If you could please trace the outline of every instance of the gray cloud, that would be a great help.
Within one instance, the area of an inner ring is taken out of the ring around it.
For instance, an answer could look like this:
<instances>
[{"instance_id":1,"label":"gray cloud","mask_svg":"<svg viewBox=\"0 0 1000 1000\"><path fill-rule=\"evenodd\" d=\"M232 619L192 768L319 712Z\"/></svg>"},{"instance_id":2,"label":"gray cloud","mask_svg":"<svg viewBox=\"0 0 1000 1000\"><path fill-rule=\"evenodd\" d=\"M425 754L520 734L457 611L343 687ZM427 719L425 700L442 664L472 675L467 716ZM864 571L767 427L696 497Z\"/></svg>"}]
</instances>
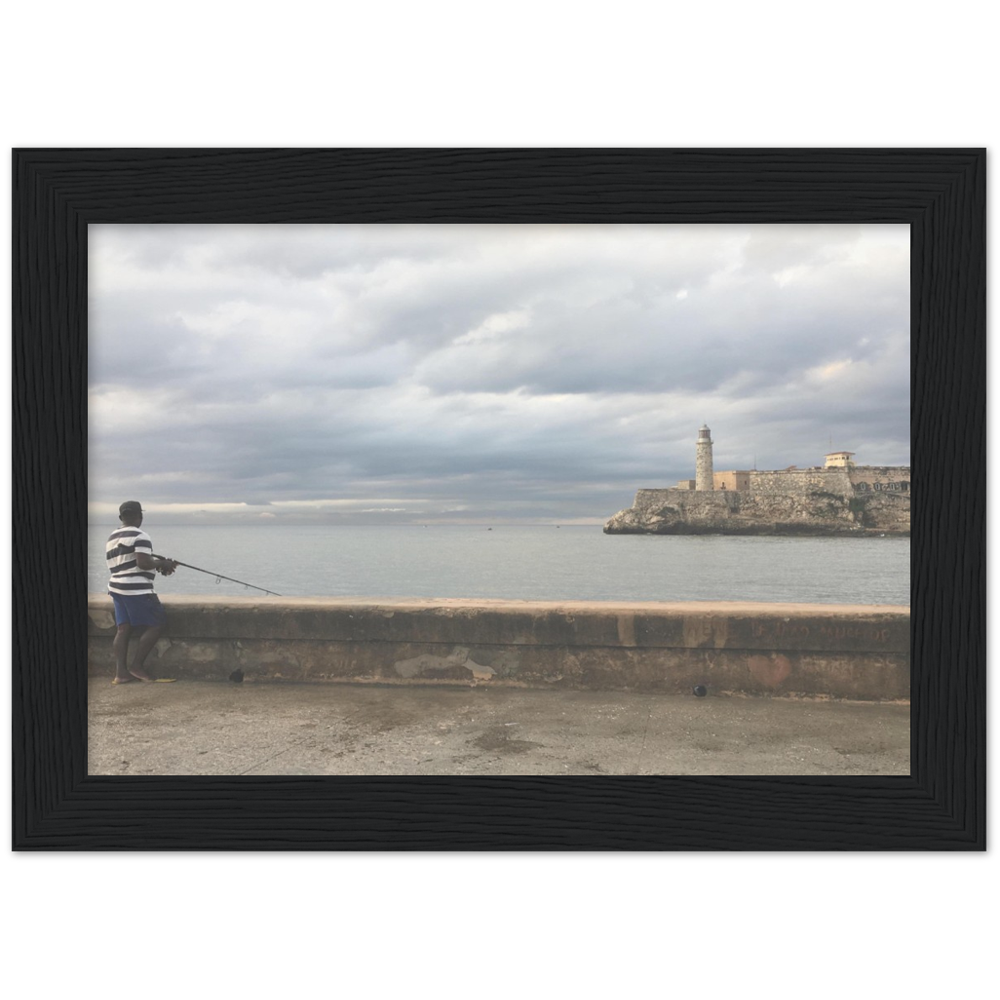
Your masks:
<instances>
[{"instance_id":1,"label":"gray cloud","mask_svg":"<svg viewBox=\"0 0 1000 1000\"><path fill-rule=\"evenodd\" d=\"M248 509L217 514L331 519L604 518L628 503L634 489L692 476L694 437L702 421L714 428L717 468L818 464L830 446L854 450L863 463L909 462L908 232L905 227L427 226L97 226L91 228L90 489L92 505L115 505L128 493L186 518L202 505L244 503Z\"/></svg>"}]
</instances>

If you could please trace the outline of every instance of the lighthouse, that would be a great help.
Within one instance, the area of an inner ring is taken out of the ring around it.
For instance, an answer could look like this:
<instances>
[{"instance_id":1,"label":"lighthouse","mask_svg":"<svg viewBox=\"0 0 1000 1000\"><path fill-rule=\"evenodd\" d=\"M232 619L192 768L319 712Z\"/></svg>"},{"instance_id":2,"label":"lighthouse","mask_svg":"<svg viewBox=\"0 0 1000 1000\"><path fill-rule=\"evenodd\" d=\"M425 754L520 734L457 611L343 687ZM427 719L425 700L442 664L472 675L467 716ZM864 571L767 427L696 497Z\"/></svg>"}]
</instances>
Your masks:
<instances>
[{"instance_id":1,"label":"lighthouse","mask_svg":"<svg viewBox=\"0 0 1000 1000\"><path fill-rule=\"evenodd\" d=\"M695 489L699 491L711 491L714 487L712 445L710 430L706 424L699 429L699 434L696 446L696 474Z\"/></svg>"}]
</instances>

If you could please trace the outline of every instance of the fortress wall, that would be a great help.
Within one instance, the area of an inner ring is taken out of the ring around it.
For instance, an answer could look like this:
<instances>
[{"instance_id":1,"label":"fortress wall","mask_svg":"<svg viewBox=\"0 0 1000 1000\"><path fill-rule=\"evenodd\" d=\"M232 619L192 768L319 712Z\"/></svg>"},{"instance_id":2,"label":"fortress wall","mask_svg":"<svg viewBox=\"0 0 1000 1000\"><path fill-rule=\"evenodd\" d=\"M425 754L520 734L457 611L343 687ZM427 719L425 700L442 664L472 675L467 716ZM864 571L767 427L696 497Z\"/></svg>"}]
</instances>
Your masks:
<instances>
[{"instance_id":1,"label":"fortress wall","mask_svg":"<svg viewBox=\"0 0 1000 1000\"><path fill-rule=\"evenodd\" d=\"M714 474L715 492L730 491L749 492L755 497L762 500L769 496L796 496L803 497L815 492L824 492L848 497L860 492L888 492L905 493L909 491L910 467L885 467L861 466L853 468L825 468L767 471L745 471L731 470ZM710 494L700 490L697 498L691 496L693 481L682 481L686 485L667 489L640 489L635 496L635 507L671 503L671 494L685 493L683 501L687 509Z\"/></svg>"},{"instance_id":2,"label":"fortress wall","mask_svg":"<svg viewBox=\"0 0 1000 1000\"><path fill-rule=\"evenodd\" d=\"M739 510L742 499L735 491L700 491L681 489L641 489L637 491L633 507L644 510L657 510L665 507L675 509L687 519L694 521L727 517L733 512Z\"/></svg>"},{"instance_id":3,"label":"fortress wall","mask_svg":"<svg viewBox=\"0 0 1000 1000\"><path fill-rule=\"evenodd\" d=\"M625 690L691 694L694 684L705 684L711 693L780 694L875 700L906 699L909 695L909 611L908 607L692 602L683 603L541 602L465 600L163 597L169 625L146 662L154 676L223 682L239 667L247 682L290 681L401 684L452 684L560 689ZM93 594L89 596L88 667L91 676L112 678L113 605L109 596Z\"/></svg>"},{"instance_id":4,"label":"fortress wall","mask_svg":"<svg viewBox=\"0 0 1000 1000\"><path fill-rule=\"evenodd\" d=\"M683 487L676 488L644 488L637 490L634 501L634 507L668 504L672 501L677 502L682 501L686 503L694 499L688 495L696 491Z\"/></svg>"},{"instance_id":5,"label":"fortress wall","mask_svg":"<svg viewBox=\"0 0 1000 1000\"><path fill-rule=\"evenodd\" d=\"M849 475L846 469L828 469L818 468L775 471L751 471L749 475L750 491L757 494L801 494L816 491L842 495L851 495L853 491Z\"/></svg>"}]
</instances>

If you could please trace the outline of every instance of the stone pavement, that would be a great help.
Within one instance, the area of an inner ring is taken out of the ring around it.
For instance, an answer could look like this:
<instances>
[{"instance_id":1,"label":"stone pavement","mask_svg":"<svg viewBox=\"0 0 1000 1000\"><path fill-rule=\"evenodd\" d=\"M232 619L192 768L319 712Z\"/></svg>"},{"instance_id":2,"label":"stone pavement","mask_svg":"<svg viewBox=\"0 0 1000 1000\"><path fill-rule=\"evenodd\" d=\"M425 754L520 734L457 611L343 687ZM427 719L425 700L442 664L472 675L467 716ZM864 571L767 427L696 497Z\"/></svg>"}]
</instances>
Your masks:
<instances>
[{"instance_id":1,"label":"stone pavement","mask_svg":"<svg viewBox=\"0 0 1000 1000\"><path fill-rule=\"evenodd\" d=\"M597 774L630 775L905 775L909 773L909 705L893 704L603 692L456 687L179 681L171 684L110 685L110 676L89 681L89 773L93 775L506 775Z\"/></svg>"}]
</instances>

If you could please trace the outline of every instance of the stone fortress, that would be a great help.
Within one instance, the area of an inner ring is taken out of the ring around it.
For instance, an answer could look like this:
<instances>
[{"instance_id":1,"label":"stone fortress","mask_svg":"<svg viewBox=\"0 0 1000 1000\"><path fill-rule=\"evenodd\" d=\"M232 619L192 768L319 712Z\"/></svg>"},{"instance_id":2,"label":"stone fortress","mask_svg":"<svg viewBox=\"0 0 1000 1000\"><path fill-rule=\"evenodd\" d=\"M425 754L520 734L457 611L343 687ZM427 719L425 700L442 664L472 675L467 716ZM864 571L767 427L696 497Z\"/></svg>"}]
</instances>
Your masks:
<instances>
[{"instance_id":1,"label":"stone fortress","mask_svg":"<svg viewBox=\"0 0 1000 1000\"><path fill-rule=\"evenodd\" d=\"M703 424L696 443L695 480L680 480L674 488L638 490L633 506L614 515L604 526L605 533L700 534L867 535L908 535L910 531L910 467L857 465L852 451L830 452L822 466L765 471L751 470L714 471L711 431Z\"/></svg>"}]
</instances>

